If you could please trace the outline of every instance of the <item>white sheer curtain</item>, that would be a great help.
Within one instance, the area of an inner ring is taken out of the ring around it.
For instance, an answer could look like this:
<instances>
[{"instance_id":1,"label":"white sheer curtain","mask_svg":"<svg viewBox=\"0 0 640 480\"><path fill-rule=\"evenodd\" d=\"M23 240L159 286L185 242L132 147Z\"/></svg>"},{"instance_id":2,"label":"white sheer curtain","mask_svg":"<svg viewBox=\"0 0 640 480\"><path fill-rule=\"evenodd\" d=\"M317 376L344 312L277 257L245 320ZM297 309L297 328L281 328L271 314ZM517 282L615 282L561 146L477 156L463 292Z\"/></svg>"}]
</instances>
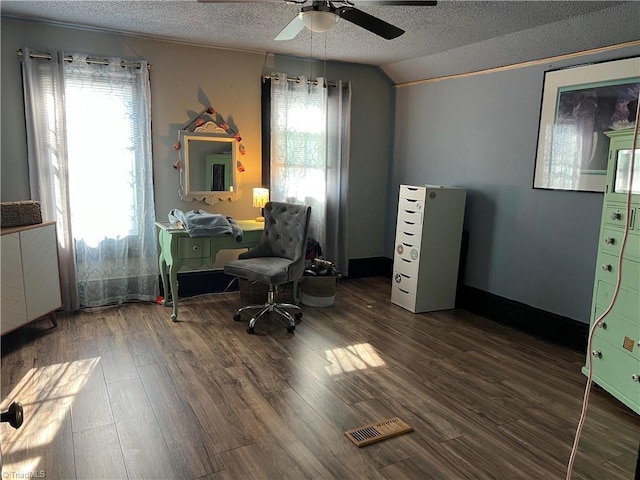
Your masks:
<instances>
[{"instance_id":1,"label":"white sheer curtain","mask_svg":"<svg viewBox=\"0 0 640 480\"><path fill-rule=\"evenodd\" d=\"M349 83L338 82L336 86L328 87L322 77L311 83L304 77L298 77L296 81L290 81L286 74L279 73L271 81L271 132L270 197L272 200L309 204L312 208L309 236L317 240L322 248L324 257L334 262L344 274L348 274L347 229L347 188L348 182L350 101L351 91Z\"/></svg>"},{"instance_id":2,"label":"white sheer curtain","mask_svg":"<svg viewBox=\"0 0 640 480\"><path fill-rule=\"evenodd\" d=\"M23 69L31 196L42 202L43 217L57 222L63 298L66 310L138 300L154 300L159 292L158 281L157 240L155 232L150 129L150 95L148 69L145 61L136 62L139 66L131 66L119 58L100 58L98 63L85 54L56 52L51 59L33 57L27 47L23 51Z\"/></svg>"}]
</instances>

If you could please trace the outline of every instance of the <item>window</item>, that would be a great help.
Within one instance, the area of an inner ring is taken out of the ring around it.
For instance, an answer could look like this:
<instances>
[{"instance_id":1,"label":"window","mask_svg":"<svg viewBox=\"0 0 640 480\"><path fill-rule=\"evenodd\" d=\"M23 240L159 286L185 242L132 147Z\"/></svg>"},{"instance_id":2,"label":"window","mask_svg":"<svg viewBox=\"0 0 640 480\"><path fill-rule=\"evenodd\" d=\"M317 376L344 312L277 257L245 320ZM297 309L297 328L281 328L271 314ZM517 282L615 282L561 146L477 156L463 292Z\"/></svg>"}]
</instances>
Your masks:
<instances>
[{"instance_id":1,"label":"window","mask_svg":"<svg viewBox=\"0 0 640 480\"><path fill-rule=\"evenodd\" d=\"M68 274L63 280L63 292L67 288L65 305L72 310L82 306L100 306L132 300L154 300L158 292L158 271L150 137L150 94L146 61L131 65L118 58L94 59L82 54L64 55L59 51L52 59L33 58L27 54L23 64L32 196L43 203L44 215L57 222L61 266Z\"/></svg>"},{"instance_id":2,"label":"window","mask_svg":"<svg viewBox=\"0 0 640 480\"><path fill-rule=\"evenodd\" d=\"M350 83L339 82L329 87L323 80L309 81L304 77L288 78L286 74L280 73L265 83L262 90L263 128L263 184L269 188L271 200L311 205L311 217L309 235L320 244L325 258L335 263L344 274L348 274L347 241L347 192L349 153Z\"/></svg>"}]
</instances>

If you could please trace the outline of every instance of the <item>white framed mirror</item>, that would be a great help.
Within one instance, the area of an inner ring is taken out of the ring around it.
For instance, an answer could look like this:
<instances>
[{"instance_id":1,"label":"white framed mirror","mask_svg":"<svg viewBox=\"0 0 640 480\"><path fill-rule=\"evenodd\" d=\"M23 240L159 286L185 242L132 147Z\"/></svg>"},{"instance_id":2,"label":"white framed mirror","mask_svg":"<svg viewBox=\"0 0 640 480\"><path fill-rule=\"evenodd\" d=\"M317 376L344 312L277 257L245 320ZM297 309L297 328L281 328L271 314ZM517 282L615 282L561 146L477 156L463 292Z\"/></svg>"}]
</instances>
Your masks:
<instances>
[{"instance_id":1,"label":"white framed mirror","mask_svg":"<svg viewBox=\"0 0 640 480\"><path fill-rule=\"evenodd\" d=\"M180 198L187 201L196 200L211 204L223 201L234 201L240 198L239 177L236 166L238 153L238 143L235 137L228 134L212 122L208 122L192 131L179 130L179 139L181 146L181 161L182 159Z\"/></svg>"}]
</instances>

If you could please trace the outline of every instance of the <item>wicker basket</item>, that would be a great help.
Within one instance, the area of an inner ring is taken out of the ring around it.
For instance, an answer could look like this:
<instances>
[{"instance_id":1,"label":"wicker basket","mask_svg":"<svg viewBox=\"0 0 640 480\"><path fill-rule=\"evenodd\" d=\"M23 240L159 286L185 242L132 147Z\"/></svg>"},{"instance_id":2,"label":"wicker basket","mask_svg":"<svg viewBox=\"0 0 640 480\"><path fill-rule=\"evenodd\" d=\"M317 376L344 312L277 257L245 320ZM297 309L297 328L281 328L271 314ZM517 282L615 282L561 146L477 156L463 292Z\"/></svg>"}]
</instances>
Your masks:
<instances>
[{"instance_id":1,"label":"wicker basket","mask_svg":"<svg viewBox=\"0 0 640 480\"><path fill-rule=\"evenodd\" d=\"M300 300L303 305L314 307L325 307L333 305L335 300L338 276L304 276L300 282Z\"/></svg>"},{"instance_id":2,"label":"wicker basket","mask_svg":"<svg viewBox=\"0 0 640 480\"><path fill-rule=\"evenodd\" d=\"M29 201L22 201L0 202L0 222L2 228L38 224L42 223L41 205L39 201L27 200Z\"/></svg>"}]
</instances>

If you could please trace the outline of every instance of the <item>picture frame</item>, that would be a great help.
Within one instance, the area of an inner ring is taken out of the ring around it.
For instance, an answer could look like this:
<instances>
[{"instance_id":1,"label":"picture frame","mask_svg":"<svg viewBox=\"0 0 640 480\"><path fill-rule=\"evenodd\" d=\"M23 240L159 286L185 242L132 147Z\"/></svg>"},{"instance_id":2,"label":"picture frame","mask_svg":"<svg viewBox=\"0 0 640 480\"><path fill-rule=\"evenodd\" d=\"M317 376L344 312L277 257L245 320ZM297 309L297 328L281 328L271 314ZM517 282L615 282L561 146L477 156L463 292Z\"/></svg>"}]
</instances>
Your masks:
<instances>
[{"instance_id":1,"label":"picture frame","mask_svg":"<svg viewBox=\"0 0 640 480\"><path fill-rule=\"evenodd\" d=\"M584 65L545 72L541 106L533 189L539 189L600 192L605 191L609 139L603 132L634 127L640 87L640 57Z\"/></svg>"}]
</instances>

